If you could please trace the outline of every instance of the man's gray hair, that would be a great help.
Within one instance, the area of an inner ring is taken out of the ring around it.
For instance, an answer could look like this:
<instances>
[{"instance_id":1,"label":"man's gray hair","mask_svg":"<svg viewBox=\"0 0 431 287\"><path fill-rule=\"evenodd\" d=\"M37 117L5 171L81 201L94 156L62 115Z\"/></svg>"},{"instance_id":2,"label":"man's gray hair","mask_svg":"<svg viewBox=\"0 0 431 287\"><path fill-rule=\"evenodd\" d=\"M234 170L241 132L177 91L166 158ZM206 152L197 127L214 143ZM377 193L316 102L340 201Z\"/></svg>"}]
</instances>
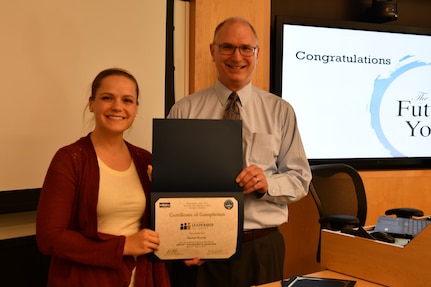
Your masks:
<instances>
[{"instance_id":1,"label":"man's gray hair","mask_svg":"<svg viewBox=\"0 0 431 287\"><path fill-rule=\"evenodd\" d=\"M258 37L256 32L252 24L247 20L243 18L239 17L231 17L226 19L219 24L217 26L214 32L213 42L215 42L215 39L219 31L225 24L229 23L233 23L238 22L248 25L252 31L255 37L257 43L258 41Z\"/></svg>"}]
</instances>

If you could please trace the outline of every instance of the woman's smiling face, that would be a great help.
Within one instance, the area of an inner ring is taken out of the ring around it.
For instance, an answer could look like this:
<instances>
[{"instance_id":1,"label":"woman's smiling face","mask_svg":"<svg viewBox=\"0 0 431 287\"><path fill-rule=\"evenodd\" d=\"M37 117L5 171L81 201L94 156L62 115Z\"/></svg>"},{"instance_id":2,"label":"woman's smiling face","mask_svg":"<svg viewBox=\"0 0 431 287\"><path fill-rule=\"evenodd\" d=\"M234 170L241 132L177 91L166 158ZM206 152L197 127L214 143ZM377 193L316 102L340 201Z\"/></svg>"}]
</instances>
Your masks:
<instances>
[{"instance_id":1,"label":"woman's smiling face","mask_svg":"<svg viewBox=\"0 0 431 287\"><path fill-rule=\"evenodd\" d=\"M110 75L103 79L96 92L94 99L89 102L90 111L94 113L96 125L95 129L105 133L122 133L131 126L136 116L138 108L137 93L136 84L127 77L119 75Z\"/></svg>"}]
</instances>

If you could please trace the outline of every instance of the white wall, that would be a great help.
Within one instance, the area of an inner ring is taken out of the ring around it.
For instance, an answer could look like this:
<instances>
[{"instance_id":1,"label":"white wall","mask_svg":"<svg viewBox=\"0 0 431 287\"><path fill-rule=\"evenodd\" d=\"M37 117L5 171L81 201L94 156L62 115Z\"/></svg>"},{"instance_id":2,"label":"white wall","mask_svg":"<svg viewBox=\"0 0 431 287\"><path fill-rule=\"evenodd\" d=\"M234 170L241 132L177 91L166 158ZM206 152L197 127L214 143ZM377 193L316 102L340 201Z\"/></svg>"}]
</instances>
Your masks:
<instances>
[{"instance_id":1,"label":"white wall","mask_svg":"<svg viewBox=\"0 0 431 287\"><path fill-rule=\"evenodd\" d=\"M20 0L3 2L0 11L0 35L1 39L0 52L0 105L1 109L0 132L0 191L41 187L49 162L57 149L76 140L90 131L91 114L86 113L85 123L83 113L89 96L91 81L100 70L110 67L120 67L128 70L137 77L141 90L139 114L126 140L151 151L152 133L152 119L164 117L166 1L142 0L75 0L71 1L47 0Z\"/></svg>"}]
</instances>

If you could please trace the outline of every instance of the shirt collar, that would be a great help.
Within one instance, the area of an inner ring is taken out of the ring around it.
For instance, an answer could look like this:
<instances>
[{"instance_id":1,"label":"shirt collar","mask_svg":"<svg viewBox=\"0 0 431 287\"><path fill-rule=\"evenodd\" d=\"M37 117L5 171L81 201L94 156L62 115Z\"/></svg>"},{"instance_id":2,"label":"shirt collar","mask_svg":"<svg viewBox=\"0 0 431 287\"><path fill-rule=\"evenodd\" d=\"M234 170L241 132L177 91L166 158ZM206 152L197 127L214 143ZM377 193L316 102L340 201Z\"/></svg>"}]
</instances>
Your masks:
<instances>
[{"instance_id":1,"label":"shirt collar","mask_svg":"<svg viewBox=\"0 0 431 287\"><path fill-rule=\"evenodd\" d=\"M226 104L229 96L232 92L218 80L216 81L215 87L218 99L223 106ZM251 96L252 92L252 85L251 80L247 85L242 88L241 90L237 91L237 93L240 99L241 106L244 106L248 101Z\"/></svg>"}]
</instances>

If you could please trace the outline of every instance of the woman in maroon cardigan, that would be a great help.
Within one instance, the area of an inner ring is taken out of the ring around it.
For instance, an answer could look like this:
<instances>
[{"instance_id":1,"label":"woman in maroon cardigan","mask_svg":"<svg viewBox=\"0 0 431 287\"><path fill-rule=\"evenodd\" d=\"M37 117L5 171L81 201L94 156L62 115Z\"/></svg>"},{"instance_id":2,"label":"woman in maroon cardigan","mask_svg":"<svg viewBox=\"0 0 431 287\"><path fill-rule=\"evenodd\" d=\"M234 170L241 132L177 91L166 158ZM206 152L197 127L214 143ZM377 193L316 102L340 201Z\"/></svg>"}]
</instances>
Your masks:
<instances>
[{"instance_id":1,"label":"woman in maroon cardigan","mask_svg":"<svg viewBox=\"0 0 431 287\"><path fill-rule=\"evenodd\" d=\"M95 125L93 132L70 145L63 147L57 152L52 160L45 179L40 197L37 217L36 234L38 246L42 252L51 256L48 286L75 287L82 286L125 287L129 286L144 287L162 287L169 286L168 275L164 263L150 261L147 255L157 249L160 243L159 235L149 228L149 208L150 180L146 170L151 163L151 154L147 151L132 145L123 139L123 134L132 124L137 113L139 90L136 79L129 72L119 69L108 69L99 73L93 81L89 105L90 112L94 113Z\"/></svg>"}]
</instances>

